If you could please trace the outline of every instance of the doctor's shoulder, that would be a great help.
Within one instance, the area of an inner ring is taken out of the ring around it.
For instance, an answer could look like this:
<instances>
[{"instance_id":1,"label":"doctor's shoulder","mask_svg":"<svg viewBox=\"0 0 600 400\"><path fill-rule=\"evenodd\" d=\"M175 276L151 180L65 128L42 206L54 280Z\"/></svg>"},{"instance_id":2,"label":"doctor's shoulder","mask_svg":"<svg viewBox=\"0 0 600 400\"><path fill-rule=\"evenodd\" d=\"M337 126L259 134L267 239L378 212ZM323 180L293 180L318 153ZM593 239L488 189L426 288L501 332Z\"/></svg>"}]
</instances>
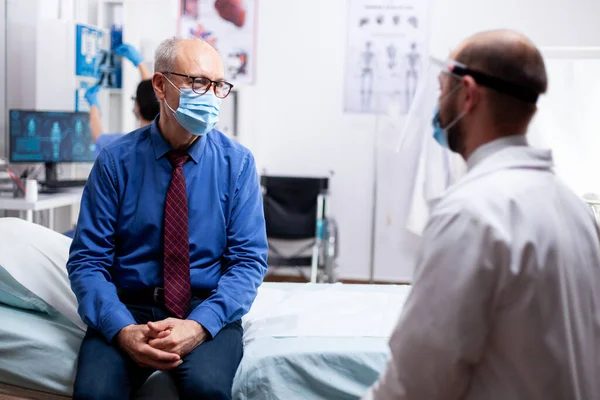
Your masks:
<instances>
[{"instance_id":1,"label":"doctor's shoulder","mask_svg":"<svg viewBox=\"0 0 600 400\"><path fill-rule=\"evenodd\" d=\"M514 203L511 199L511 194L495 185L493 181L487 180L475 180L457 185L447 190L443 198L440 199L431 211L431 217L444 215L449 216L453 215L476 221L480 224L490 225L490 227L499 228L503 218L498 219L498 216L504 213L510 205Z\"/></svg>"}]
</instances>

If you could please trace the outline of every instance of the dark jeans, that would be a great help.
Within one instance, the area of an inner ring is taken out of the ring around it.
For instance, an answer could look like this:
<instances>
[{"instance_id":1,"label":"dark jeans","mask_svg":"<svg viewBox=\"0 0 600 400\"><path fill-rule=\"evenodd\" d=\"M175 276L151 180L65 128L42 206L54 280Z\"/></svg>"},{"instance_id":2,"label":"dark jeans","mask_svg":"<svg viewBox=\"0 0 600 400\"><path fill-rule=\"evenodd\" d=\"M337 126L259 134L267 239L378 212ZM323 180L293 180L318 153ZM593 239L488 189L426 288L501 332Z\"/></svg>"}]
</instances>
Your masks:
<instances>
[{"instance_id":1,"label":"dark jeans","mask_svg":"<svg viewBox=\"0 0 600 400\"><path fill-rule=\"evenodd\" d=\"M196 400L209 399L231 399L231 393L233 380L243 353L241 320L225 326L214 338L203 343L186 356L180 366L168 372L174 380L181 400L192 399ZM120 399L129 400L132 395L155 370L140 367L127 355L108 341L102 334L89 327L80 349L73 396L75 400L86 399L105 400ZM170 316L164 308L157 305L136 305L126 304L138 324L165 319ZM194 308L202 301L193 297L190 309Z\"/></svg>"}]
</instances>

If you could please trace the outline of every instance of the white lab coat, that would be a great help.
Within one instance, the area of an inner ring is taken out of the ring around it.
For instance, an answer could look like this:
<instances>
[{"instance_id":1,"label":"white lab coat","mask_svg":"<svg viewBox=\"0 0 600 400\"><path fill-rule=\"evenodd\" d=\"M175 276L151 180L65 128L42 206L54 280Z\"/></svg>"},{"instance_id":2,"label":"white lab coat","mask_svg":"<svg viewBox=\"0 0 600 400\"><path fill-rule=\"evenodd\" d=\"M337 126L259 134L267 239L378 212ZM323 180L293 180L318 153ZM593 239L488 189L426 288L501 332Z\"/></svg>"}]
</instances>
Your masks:
<instances>
[{"instance_id":1,"label":"white lab coat","mask_svg":"<svg viewBox=\"0 0 600 400\"><path fill-rule=\"evenodd\" d=\"M391 357L386 370L364 399L389 400L420 399L513 400L585 400L600 399L600 249L598 232L588 206L561 183L552 172L551 152L526 146L525 137L517 136L496 141L479 148L469 160L469 172L433 207L431 218L425 230L412 291L390 341Z\"/></svg>"}]
</instances>

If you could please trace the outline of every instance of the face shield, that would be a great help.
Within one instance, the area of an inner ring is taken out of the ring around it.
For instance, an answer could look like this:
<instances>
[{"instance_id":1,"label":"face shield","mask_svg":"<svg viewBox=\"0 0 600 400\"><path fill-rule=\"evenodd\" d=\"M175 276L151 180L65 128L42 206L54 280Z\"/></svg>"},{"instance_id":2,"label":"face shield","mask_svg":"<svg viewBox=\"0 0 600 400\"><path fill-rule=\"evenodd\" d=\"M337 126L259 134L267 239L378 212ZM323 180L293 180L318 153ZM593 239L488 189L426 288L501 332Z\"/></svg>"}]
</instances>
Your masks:
<instances>
[{"instance_id":1,"label":"face shield","mask_svg":"<svg viewBox=\"0 0 600 400\"><path fill-rule=\"evenodd\" d=\"M390 183L390 187L402 185L404 189L393 195L394 203L401 203L404 214L400 220L405 221L404 227L414 234L421 235L429 217L429 210L436 199L440 198L446 189L464 174L466 167L461 157L442 146L434 139L434 128L432 122L439 101L447 101L459 91L461 78L452 73L453 68L462 66L451 60L446 61L430 58L423 68L412 103L406 116L396 119L394 135L389 141L395 162L395 177L401 182ZM450 119L456 119L453 114Z\"/></svg>"},{"instance_id":2,"label":"face shield","mask_svg":"<svg viewBox=\"0 0 600 400\"><path fill-rule=\"evenodd\" d=\"M430 209L442 196L446 189L462 177L466 171L466 162L457 154L452 152L447 148L460 149L463 133L459 124L466 114L457 102L464 77L468 75L479 85L492 89L530 104L536 104L539 94L530 89L469 68L465 65L452 60L444 60L430 58L424 68L418 84L414 99L402 127L396 130L395 157L403 162L403 167L409 171L402 176L410 176L412 187L408 218L406 227L414 233L421 234L429 216Z\"/></svg>"},{"instance_id":3,"label":"face shield","mask_svg":"<svg viewBox=\"0 0 600 400\"><path fill-rule=\"evenodd\" d=\"M412 103L404 125L400 132L396 145L396 153L401 152L410 141L412 135L416 135L430 138L434 137L434 119L438 105L442 104L449 100L451 96L455 94L460 87L461 77L451 72L456 68L465 68L465 66L452 60L442 60L431 57L424 70L421 81L419 83ZM440 127L448 129L448 126L456 124L456 117L451 121L443 121L447 125Z\"/></svg>"},{"instance_id":4,"label":"face shield","mask_svg":"<svg viewBox=\"0 0 600 400\"><path fill-rule=\"evenodd\" d=\"M407 136L412 132L424 130L432 134L441 145L447 147L448 143L448 132L464 117L465 113L446 107L446 102L450 101L460 88L462 78L468 75L479 85L489 88L529 104L536 104L540 94L531 89L469 68L465 65L452 60L443 61L431 58L414 102L412 106L404 129L399 139L397 150L401 149ZM433 126L428 128L427 119L427 110L437 110L439 104L439 114L434 111L431 121Z\"/></svg>"}]
</instances>

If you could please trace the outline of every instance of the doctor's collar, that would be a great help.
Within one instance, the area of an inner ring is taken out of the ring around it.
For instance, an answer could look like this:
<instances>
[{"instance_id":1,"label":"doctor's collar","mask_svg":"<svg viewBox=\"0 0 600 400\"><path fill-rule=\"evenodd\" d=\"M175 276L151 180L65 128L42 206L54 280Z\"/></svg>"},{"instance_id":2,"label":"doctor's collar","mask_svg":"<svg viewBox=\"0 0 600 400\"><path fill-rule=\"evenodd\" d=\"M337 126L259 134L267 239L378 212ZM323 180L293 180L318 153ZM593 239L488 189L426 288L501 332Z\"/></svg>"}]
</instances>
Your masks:
<instances>
[{"instance_id":1,"label":"doctor's collar","mask_svg":"<svg viewBox=\"0 0 600 400\"><path fill-rule=\"evenodd\" d=\"M478 147L467 159L467 170L471 170L482 161L495 153L508 147L517 146L528 146L527 136L518 134L520 135L510 135L499 138Z\"/></svg>"}]
</instances>

